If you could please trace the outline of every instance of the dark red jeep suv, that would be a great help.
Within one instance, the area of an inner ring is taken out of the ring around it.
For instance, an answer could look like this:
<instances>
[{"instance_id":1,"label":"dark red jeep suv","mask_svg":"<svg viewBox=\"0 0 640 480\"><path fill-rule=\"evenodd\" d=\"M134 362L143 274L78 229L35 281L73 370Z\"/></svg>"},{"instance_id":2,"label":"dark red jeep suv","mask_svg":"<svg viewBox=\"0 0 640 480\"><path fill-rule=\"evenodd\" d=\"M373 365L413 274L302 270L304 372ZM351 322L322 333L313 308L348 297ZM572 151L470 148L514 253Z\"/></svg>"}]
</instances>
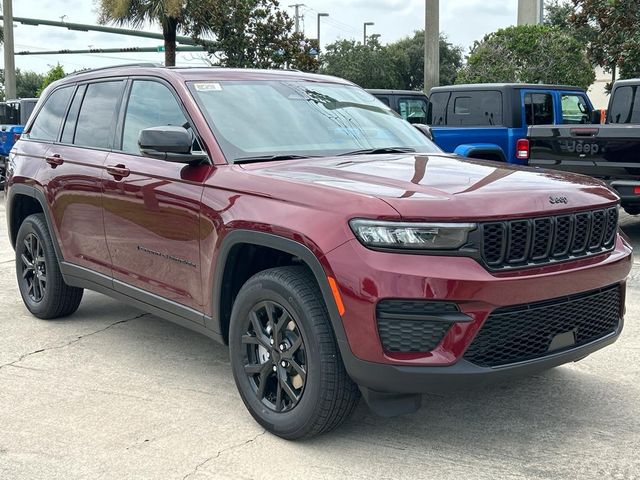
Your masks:
<instances>
[{"instance_id":1,"label":"dark red jeep suv","mask_svg":"<svg viewBox=\"0 0 640 480\"><path fill-rule=\"evenodd\" d=\"M418 409L422 392L458 388L537 371L580 359L615 341L622 329L626 278L631 268L631 247L618 232L618 197L600 181L582 176L465 159L441 152L426 136L363 90L341 79L295 72L127 66L74 74L48 87L9 158L7 200L8 231L16 252L17 279L25 305L36 317L48 319L71 314L78 308L84 288L103 292L229 345L232 370L242 399L254 418L269 431L289 439L310 436L335 428L352 412L362 394L372 409L385 416Z\"/></svg>"}]
</instances>

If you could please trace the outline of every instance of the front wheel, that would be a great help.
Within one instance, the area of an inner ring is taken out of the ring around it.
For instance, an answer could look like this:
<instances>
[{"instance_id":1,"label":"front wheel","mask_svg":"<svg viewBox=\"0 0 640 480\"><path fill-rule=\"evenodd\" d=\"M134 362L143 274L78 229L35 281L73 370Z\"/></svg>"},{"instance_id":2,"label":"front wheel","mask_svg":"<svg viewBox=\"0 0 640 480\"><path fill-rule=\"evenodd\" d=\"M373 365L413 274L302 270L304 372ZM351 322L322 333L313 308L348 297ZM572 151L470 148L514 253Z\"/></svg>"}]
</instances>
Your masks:
<instances>
[{"instance_id":1,"label":"front wheel","mask_svg":"<svg viewBox=\"0 0 640 480\"><path fill-rule=\"evenodd\" d=\"M270 432L287 439L310 437L330 430L341 424L354 411L359 399L359 390L345 371L325 305L315 280L305 267L294 266L269 269L256 274L242 287L234 303L231 319L229 339L232 368L237 387L245 405L257 422Z\"/></svg>"}]
</instances>

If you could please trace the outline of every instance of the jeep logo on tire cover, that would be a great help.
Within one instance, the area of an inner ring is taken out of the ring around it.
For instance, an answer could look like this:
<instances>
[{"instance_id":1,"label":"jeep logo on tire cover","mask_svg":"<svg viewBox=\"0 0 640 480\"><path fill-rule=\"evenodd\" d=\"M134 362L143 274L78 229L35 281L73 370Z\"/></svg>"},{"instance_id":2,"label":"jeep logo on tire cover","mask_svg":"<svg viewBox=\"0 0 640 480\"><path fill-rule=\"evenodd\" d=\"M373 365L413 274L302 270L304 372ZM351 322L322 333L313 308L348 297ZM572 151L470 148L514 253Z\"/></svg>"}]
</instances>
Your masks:
<instances>
[{"instance_id":1,"label":"jeep logo on tire cover","mask_svg":"<svg viewBox=\"0 0 640 480\"><path fill-rule=\"evenodd\" d=\"M549 199L549 203L552 204L568 204L568 201L567 197L561 196L556 197L550 196Z\"/></svg>"}]
</instances>

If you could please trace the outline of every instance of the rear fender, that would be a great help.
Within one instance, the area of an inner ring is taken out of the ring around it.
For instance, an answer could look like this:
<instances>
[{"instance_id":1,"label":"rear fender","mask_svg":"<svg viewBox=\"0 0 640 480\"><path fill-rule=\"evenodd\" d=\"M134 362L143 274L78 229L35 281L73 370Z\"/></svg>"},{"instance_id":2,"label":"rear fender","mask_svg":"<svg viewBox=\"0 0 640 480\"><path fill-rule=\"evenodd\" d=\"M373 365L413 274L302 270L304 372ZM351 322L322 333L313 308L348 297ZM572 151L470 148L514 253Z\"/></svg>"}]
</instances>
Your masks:
<instances>
[{"instance_id":1,"label":"rear fender","mask_svg":"<svg viewBox=\"0 0 640 480\"><path fill-rule=\"evenodd\" d=\"M493 160L497 158L501 161L507 162L507 157L501 147L495 144L485 143L478 143L474 144L462 144L457 147L456 148L453 153L464 157L477 158L484 158Z\"/></svg>"}]
</instances>

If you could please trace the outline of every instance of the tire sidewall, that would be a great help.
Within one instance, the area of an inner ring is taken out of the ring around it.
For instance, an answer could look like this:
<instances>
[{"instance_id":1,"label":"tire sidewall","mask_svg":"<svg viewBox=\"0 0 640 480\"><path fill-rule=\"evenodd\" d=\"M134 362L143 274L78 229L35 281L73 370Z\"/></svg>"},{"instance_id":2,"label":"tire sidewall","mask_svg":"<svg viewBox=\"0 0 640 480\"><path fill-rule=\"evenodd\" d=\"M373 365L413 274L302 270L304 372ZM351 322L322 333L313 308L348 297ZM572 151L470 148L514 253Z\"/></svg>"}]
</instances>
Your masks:
<instances>
[{"instance_id":1,"label":"tire sidewall","mask_svg":"<svg viewBox=\"0 0 640 480\"><path fill-rule=\"evenodd\" d=\"M52 290L56 286L52 284L56 281L57 258L47 229L42 226L37 217L31 216L26 219L21 225L16 238L16 275L21 296L25 305L30 312L37 316L42 315L50 310L50 304L52 300ZM34 234L42 244L47 272L47 283L43 297L40 302L34 302L27 293L27 283L22 277L23 268L22 264L21 255L24 251L24 240L28 234Z\"/></svg>"},{"instance_id":2,"label":"tire sidewall","mask_svg":"<svg viewBox=\"0 0 640 480\"><path fill-rule=\"evenodd\" d=\"M229 339L230 355L234 378L243 401L256 420L267 429L282 436L298 436L301 431L311 427L313 417L317 414L317 409L322 393L322 371L321 352L317 343L313 341L313 324L309 319L303 301L295 291L291 291L277 282L269 279L261 279L257 281L249 280L242 289L234 303L231 319ZM244 371L244 352L241 338L244 332L249 313L254 306L264 300L274 301L285 307L294 318L301 333L305 348L307 367L307 374L303 393L298 403L291 411L280 413L271 410L258 399L253 390L248 377Z\"/></svg>"}]
</instances>

